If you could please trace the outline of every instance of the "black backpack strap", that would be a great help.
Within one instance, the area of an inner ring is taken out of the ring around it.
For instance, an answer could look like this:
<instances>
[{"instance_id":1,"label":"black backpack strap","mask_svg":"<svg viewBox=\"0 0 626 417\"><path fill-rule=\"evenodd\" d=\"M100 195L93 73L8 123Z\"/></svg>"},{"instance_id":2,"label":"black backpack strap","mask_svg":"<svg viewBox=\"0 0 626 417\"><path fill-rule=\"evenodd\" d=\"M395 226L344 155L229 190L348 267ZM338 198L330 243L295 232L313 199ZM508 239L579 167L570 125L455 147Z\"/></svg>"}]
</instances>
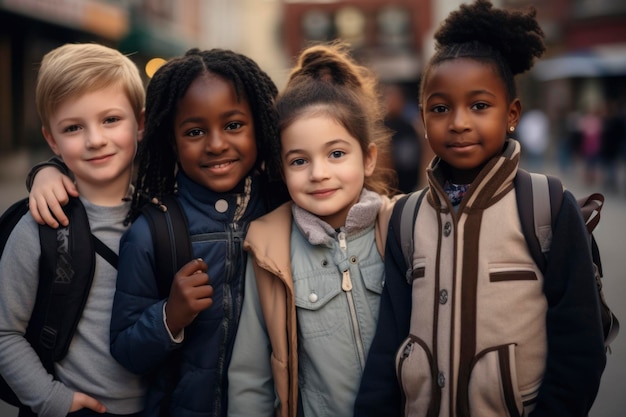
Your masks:
<instances>
[{"instance_id":1,"label":"black backpack strap","mask_svg":"<svg viewBox=\"0 0 626 417\"><path fill-rule=\"evenodd\" d=\"M40 270L40 278L35 306L27 331L27 339L30 333L36 343L33 344L47 370L53 375L53 363L60 360L65 356L87 300L93 279L95 267L95 249L93 236L90 232L89 222L84 207L78 198L73 198L64 209L70 220L69 226L56 229L41 225L39 229L41 247Z\"/></svg>"},{"instance_id":2,"label":"black backpack strap","mask_svg":"<svg viewBox=\"0 0 626 417\"><path fill-rule=\"evenodd\" d=\"M171 285L174 276L179 269L192 259L193 254L190 239L188 222L182 206L175 196L166 196L161 202L148 204L141 210L148 222L151 232L154 250L157 285L160 297L165 299L169 294ZM170 354L166 366L166 371L168 375L163 397L160 404L159 417L169 417L173 391L178 383L182 358L181 349L179 348Z\"/></svg>"},{"instance_id":3,"label":"black backpack strap","mask_svg":"<svg viewBox=\"0 0 626 417\"><path fill-rule=\"evenodd\" d=\"M26 331L25 337L39 356L44 367L51 375L55 375L54 364L65 357L88 297L95 268L95 250L107 261L117 268L117 255L101 241L91 234L87 213L79 198L72 198L64 210L70 221L69 226L55 229L43 225L39 225L39 233L41 252L36 299ZM2 227L0 244L3 251L7 239L17 222L28 210L28 199L26 198L13 204L3 215L0 221ZM18 399L14 397L6 400L20 408L20 415L33 415L27 407L22 407ZM2 386L3 395L11 390Z\"/></svg>"},{"instance_id":4,"label":"black backpack strap","mask_svg":"<svg viewBox=\"0 0 626 417\"><path fill-rule=\"evenodd\" d=\"M173 277L179 269L192 259L193 254L189 235L188 222L182 206L175 196L165 196L161 202L147 204L142 210L150 227L154 250L157 284L161 298L166 298L169 293Z\"/></svg>"},{"instance_id":5,"label":"black backpack strap","mask_svg":"<svg viewBox=\"0 0 626 417\"><path fill-rule=\"evenodd\" d=\"M15 202L7 209L5 211L0 218L0 254L3 253L6 243L15 226L28 211L28 198L24 198Z\"/></svg>"},{"instance_id":6,"label":"black backpack strap","mask_svg":"<svg viewBox=\"0 0 626 417\"><path fill-rule=\"evenodd\" d=\"M97 253L111 265L116 269L118 268L118 255L103 242L92 233L92 237L94 245L95 252Z\"/></svg>"},{"instance_id":7,"label":"black backpack strap","mask_svg":"<svg viewBox=\"0 0 626 417\"><path fill-rule=\"evenodd\" d=\"M419 208L424 197L427 193L428 187L411 193L395 204L401 204L398 208L401 212L398 220L395 220L395 226L396 234L405 259L407 270L405 273L405 277L408 283L412 283L413 277L413 261L412 263L414 248L414 227Z\"/></svg>"},{"instance_id":8,"label":"black backpack strap","mask_svg":"<svg viewBox=\"0 0 626 417\"><path fill-rule=\"evenodd\" d=\"M16 225L20 220L28 211L28 197L15 202L8 208L4 212L0 218L0 254L3 253L7 241ZM6 402L17 407L21 406L20 401L3 378L0 375L0 397Z\"/></svg>"}]
</instances>

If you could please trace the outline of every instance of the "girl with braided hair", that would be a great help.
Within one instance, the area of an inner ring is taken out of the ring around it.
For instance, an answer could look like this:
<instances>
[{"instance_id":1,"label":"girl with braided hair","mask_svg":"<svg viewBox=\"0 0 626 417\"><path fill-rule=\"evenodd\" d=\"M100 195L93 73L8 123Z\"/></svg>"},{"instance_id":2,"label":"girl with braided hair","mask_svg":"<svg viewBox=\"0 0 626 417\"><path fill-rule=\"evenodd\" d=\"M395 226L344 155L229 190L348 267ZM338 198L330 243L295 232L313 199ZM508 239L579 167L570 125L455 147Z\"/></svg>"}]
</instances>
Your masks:
<instances>
[{"instance_id":1,"label":"girl with braided hair","mask_svg":"<svg viewBox=\"0 0 626 417\"><path fill-rule=\"evenodd\" d=\"M383 286L383 254L387 225L394 199L389 198L390 172L377 165L377 156L388 151L390 136L384 125L375 79L370 72L355 63L341 44L312 46L302 52L284 91L277 100L280 135L270 149L282 159L282 175L293 200L252 223L244 245L249 252L243 309L229 372L229 416L347 416L352 414L355 397L377 320L380 294Z\"/></svg>"},{"instance_id":2,"label":"girl with braided hair","mask_svg":"<svg viewBox=\"0 0 626 417\"><path fill-rule=\"evenodd\" d=\"M520 159L520 144L508 136L519 122L522 107L516 93L514 76L531 68L534 60L544 52L543 34L535 18L535 10L511 11L496 9L487 0L478 0L451 13L435 34L436 50L423 73L420 91L420 107L428 142L436 155L427 169L428 186L413 225L413 248L411 270L398 243L399 217L406 198L397 202L390 223L385 271L386 277L377 329L355 407L355 416L443 416L447 417L560 416L587 416L595 398L606 359L598 296L586 228L575 197L565 189L561 209L554 224L551 249L545 270L536 266L521 229L514 182Z\"/></svg>"},{"instance_id":3,"label":"girl with braided hair","mask_svg":"<svg viewBox=\"0 0 626 417\"><path fill-rule=\"evenodd\" d=\"M268 75L246 56L227 50L215 49L204 51L192 48L185 55L169 61L157 71L147 87L145 129L138 156L138 170L129 218L133 223L121 239L117 282L111 322L111 352L120 363L134 373L148 376L149 384L143 416L225 416L227 411L227 371L242 305L244 272L246 259L242 244L250 222L286 200L282 182L272 180L278 178L277 163L268 151L278 134L276 112L273 104L278 90ZM188 222L194 259L182 267L175 275L167 298L159 297L155 256L150 227L141 209L152 201L159 203L171 194L180 202ZM168 366L175 352L180 361L176 379L172 382Z\"/></svg>"}]
</instances>

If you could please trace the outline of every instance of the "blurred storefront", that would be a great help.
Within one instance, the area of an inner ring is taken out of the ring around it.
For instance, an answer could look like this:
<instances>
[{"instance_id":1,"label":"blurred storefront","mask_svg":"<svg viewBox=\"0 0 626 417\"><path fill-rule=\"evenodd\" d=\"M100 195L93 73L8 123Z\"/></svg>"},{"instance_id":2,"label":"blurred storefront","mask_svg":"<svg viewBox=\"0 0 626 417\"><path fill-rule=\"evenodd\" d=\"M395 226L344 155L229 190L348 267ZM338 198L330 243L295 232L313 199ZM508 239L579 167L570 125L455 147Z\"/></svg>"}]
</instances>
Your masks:
<instances>
[{"instance_id":1,"label":"blurred storefront","mask_svg":"<svg viewBox=\"0 0 626 417\"><path fill-rule=\"evenodd\" d=\"M624 112L626 108L626 2L609 0L553 0L549 2L510 0L503 2L507 5L534 4L538 10L538 17L546 34L548 50L524 80L522 85L527 87L525 101L534 107L542 108L551 118L554 127L553 132L558 137L568 115L573 113L602 112L607 102L617 102Z\"/></svg>"},{"instance_id":2,"label":"blurred storefront","mask_svg":"<svg viewBox=\"0 0 626 417\"><path fill-rule=\"evenodd\" d=\"M98 42L118 49L131 56L141 69L153 57L166 58L183 53L189 45L189 41L181 36L179 30L175 30L176 19L180 14L174 12L179 3L168 0L142 0L138 1L108 0L0 0L0 152L46 147L40 133L40 125L34 104L34 92L38 65L43 55L51 49L68 42ZM184 1L186 10L192 12L201 0Z\"/></svg>"}]
</instances>

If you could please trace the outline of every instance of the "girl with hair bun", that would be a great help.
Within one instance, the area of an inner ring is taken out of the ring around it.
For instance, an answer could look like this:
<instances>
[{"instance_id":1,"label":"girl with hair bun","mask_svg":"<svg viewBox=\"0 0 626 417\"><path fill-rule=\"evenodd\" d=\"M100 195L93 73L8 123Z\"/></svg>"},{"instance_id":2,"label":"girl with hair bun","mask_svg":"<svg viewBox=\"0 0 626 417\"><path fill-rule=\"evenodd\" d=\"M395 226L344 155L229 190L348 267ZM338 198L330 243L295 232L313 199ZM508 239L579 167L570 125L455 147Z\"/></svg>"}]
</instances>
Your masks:
<instances>
[{"instance_id":1,"label":"girl with hair bun","mask_svg":"<svg viewBox=\"0 0 626 417\"><path fill-rule=\"evenodd\" d=\"M383 115L374 77L351 59L342 44L313 46L303 51L283 93L277 98L278 121L280 136L272 145L273 162L279 165L292 200L251 224L244 246L249 253L246 275L244 304L229 371L229 416L348 416L352 414L357 390L377 321L380 295L384 282L383 248L393 201L387 196L391 183L386 171L377 165L377 156L388 149L390 136L383 124Z\"/></svg>"},{"instance_id":2,"label":"girl with hair bun","mask_svg":"<svg viewBox=\"0 0 626 417\"><path fill-rule=\"evenodd\" d=\"M399 200L390 221L385 276L377 333L372 344L355 408L356 416L453 416L457 417L546 416L586 416L594 402L606 360L598 297L587 233L576 199L565 189L561 209L554 225L551 249L544 275L535 263L521 229L514 182L520 160L520 144L507 136L515 130L523 108L517 95L514 77L530 69L544 51L543 34L535 18L536 10L514 11L495 9L487 0L478 0L451 13L435 34L436 51L424 70L419 94L421 113L427 140L436 155L427 169L429 185L414 224L413 273L407 281L407 265L394 228L406 199Z\"/></svg>"}]
</instances>

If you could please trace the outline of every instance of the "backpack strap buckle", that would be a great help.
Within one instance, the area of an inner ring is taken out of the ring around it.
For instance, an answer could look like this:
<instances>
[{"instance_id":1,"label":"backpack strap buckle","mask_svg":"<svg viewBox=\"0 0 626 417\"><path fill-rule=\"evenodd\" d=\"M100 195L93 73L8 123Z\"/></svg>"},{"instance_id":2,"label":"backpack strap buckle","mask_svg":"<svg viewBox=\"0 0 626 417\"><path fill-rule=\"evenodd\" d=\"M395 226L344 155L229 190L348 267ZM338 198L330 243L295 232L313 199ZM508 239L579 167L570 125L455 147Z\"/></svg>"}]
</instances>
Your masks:
<instances>
[{"instance_id":1,"label":"backpack strap buckle","mask_svg":"<svg viewBox=\"0 0 626 417\"><path fill-rule=\"evenodd\" d=\"M40 344L46 349L53 350L56 345L58 332L55 329L49 326L44 326L40 334Z\"/></svg>"}]
</instances>

